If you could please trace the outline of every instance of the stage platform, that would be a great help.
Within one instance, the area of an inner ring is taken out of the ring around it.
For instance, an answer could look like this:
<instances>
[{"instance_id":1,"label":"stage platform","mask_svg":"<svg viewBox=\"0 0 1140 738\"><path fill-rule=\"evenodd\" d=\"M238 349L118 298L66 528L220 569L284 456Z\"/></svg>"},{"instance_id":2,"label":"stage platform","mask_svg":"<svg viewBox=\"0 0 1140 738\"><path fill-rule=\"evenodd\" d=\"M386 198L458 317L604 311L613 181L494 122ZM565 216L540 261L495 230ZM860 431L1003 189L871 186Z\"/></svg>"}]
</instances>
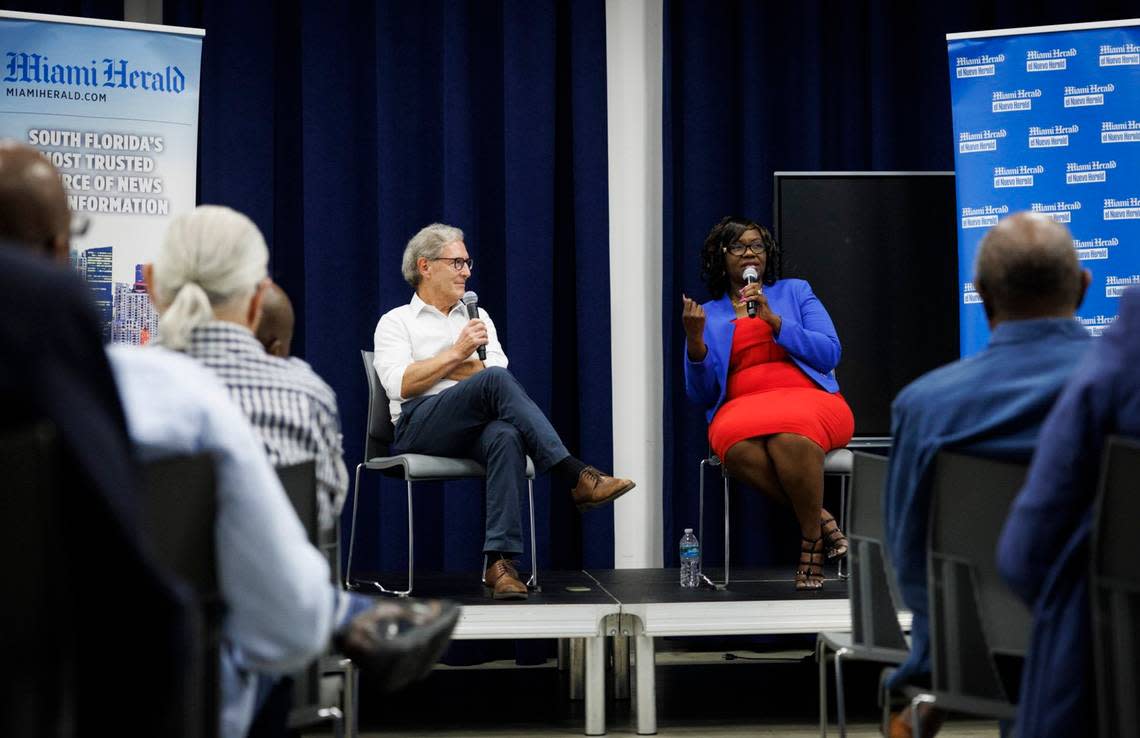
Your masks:
<instances>
[{"instance_id":1,"label":"stage platform","mask_svg":"<svg viewBox=\"0 0 1140 738\"><path fill-rule=\"evenodd\" d=\"M454 635L456 639L519 639L554 638L584 645L584 658L579 662L584 670L585 732L588 736L605 734L605 687L606 637L614 636L615 684L628 684L631 649L636 668L638 734L656 733L655 671L655 638L670 636L711 636L783 634L851 630L846 581L827 579L821 592L796 592L791 566L775 569L735 568L727 589L681 589L678 569L641 569L538 572L540 589L524 601L494 601L483 591L477 571L470 574L416 573L414 597L443 597L459 602L464 608ZM705 572L713 580L722 573L714 569ZM572 684L578 666L571 657ZM385 582L399 581L399 575L386 575ZM902 617L903 625L909 625L909 616Z\"/></svg>"}]
</instances>

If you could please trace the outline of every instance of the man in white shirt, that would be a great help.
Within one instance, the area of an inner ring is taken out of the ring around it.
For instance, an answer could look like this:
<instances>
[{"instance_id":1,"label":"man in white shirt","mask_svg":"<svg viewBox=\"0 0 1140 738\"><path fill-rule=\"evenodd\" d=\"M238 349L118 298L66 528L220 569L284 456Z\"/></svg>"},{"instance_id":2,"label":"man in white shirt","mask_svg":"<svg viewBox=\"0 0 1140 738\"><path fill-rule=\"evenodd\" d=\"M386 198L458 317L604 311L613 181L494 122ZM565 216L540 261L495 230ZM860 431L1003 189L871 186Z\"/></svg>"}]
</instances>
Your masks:
<instances>
[{"instance_id":1,"label":"man in white shirt","mask_svg":"<svg viewBox=\"0 0 1140 738\"><path fill-rule=\"evenodd\" d=\"M508 362L489 314L481 308L477 319L469 319L461 300L472 266L460 229L437 223L421 229L408 243L403 256L402 273L415 292L410 302L382 315L376 328L374 366L390 400L390 410L395 429L394 447L406 452L474 458L487 468L484 552L490 562L483 579L495 599L525 599L528 593L511 559L522 552L520 509L527 455L532 458L539 473L550 471L570 485L572 498L581 511L612 501L634 487L634 481L609 476L571 456L552 426L518 381L506 369Z\"/></svg>"}]
</instances>

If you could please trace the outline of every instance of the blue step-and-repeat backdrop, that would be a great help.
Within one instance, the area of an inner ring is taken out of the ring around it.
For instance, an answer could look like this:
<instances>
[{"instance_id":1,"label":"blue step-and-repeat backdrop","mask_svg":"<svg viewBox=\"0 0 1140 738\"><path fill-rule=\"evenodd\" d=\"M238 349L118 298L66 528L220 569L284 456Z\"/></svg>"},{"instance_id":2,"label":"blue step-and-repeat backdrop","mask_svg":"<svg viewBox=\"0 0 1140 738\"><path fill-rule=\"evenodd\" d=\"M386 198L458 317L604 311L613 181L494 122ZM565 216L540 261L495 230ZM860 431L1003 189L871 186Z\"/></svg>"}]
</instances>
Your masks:
<instances>
[{"instance_id":1,"label":"blue step-and-repeat backdrop","mask_svg":"<svg viewBox=\"0 0 1140 738\"><path fill-rule=\"evenodd\" d=\"M1119 295L1132 284L1140 284L1140 20L1135 21L949 35L948 42L954 129L959 242L961 352L964 357L985 347L989 332L979 296L971 283L974 255L986 231L1005 215L1024 210L1038 212L1064 224L1071 230L1082 266L1092 273L1092 285L1077 316L1093 335L1098 335L1115 319Z\"/></svg>"}]
</instances>

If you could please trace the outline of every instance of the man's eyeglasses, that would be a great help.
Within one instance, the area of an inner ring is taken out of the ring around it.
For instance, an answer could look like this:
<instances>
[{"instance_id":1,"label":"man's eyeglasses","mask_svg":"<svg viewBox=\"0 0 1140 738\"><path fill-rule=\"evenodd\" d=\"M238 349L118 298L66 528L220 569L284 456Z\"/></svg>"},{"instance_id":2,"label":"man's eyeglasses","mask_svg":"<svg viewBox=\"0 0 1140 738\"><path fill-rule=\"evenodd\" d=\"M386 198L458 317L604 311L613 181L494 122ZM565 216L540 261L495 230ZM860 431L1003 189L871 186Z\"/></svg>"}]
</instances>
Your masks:
<instances>
[{"instance_id":1,"label":"man's eyeglasses","mask_svg":"<svg viewBox=\"0 0 1140 738\"><path fill-rule=\"evenodd\" d=\"M762 255L766 252L766 248L762 240L757 240L750 243L735 242L722 249L724 251L738 257L744 255L746 251L750 251L756 255Z\"/></svg>"},{"instance_id":2,"label":"man's eyeglasses","mask_svg":"<svg viewBox=\"0 0 1140 738\"><path fill-rule=\"evenodd\" d=\"M473 270L473 259L469 258L449 257L437 257L430 260L449 262L456 272L461 272L465 265L469 271Z\"/></svg>"}]
</instances>

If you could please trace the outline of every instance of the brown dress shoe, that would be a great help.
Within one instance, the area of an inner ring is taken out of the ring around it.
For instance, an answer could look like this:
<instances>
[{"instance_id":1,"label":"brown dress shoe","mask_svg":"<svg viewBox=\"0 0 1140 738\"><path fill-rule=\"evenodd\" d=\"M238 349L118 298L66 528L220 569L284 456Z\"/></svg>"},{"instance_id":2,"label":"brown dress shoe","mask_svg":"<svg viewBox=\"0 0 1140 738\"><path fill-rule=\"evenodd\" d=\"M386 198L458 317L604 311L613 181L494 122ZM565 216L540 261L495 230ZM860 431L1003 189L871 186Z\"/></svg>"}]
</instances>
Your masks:
<instances>
[{"instance_id":1,"label":"brown dress shoe","mask_svg":"<svg viewBox=\"0 0 1140 738\"><path fill-rule=\"evenodd\" d=\"M491 564L486 570L484 576L484 584L492 593L493 599L525 599L529 596L527 588L520 579L513 562L507 559L499 559Z\"/></svg>"},{"instance_id":2,"label":"brown dress shoe","mask_svg":"<svg viewBox=\"0 0 1140 738\"><path fill-rule=\"evenodd\" d=\"M574 502L580 511L587 510L611 502L635 487L635 483L631 480L613 477L604 474L592 466L587 466L580 473L578 481L571 493Z\"/></svg>"}]
</instances>

